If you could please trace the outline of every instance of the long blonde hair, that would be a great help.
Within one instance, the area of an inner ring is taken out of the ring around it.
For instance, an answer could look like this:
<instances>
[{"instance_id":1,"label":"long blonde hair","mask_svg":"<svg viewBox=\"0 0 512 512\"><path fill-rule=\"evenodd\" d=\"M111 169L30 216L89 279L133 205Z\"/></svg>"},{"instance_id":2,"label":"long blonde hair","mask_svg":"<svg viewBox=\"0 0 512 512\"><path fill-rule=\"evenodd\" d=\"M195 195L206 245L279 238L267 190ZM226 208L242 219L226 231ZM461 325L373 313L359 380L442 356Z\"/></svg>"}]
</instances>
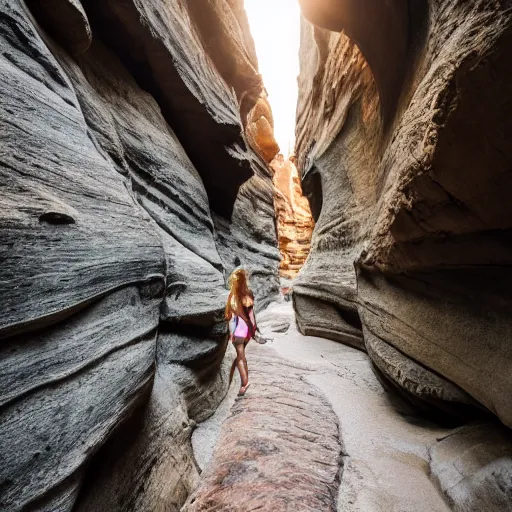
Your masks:
<instances>
[{"instance_id":1,"label":"long blonde hair","mask_svg":"<svg viewBox=\"0 0 512 512\"><path fill-rule=\"evenodd\" d=\"M239 314L243 307L243 298L247 296L253 297L253 295L248 286L247 277L247 272L243 269L235 269L230 276L228 281L230 290L225 310L225 316L226 320L229 320L232 312Z\"/></svg>"}]
</instances>

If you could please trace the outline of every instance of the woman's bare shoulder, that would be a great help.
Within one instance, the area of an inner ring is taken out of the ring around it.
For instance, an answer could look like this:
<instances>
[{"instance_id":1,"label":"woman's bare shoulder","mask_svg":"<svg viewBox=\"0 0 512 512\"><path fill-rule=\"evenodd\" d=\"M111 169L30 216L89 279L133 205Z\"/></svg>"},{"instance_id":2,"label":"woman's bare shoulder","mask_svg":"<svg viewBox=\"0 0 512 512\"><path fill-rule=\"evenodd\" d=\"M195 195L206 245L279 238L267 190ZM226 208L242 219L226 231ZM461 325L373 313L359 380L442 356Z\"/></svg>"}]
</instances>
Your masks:
<instances>
[{"instance_id":1,"label":"woman's bare shoulder","mask_svg":"<svg viewBox=\"0 0 512 512\"><path fill-rule=\"evenodd\" d=\"M252 294L252 292L250 295L246 295L243 299L242 301L244 306L247 307L253 306L254 304L254 298Z\"/></svg>"}]
</instances>

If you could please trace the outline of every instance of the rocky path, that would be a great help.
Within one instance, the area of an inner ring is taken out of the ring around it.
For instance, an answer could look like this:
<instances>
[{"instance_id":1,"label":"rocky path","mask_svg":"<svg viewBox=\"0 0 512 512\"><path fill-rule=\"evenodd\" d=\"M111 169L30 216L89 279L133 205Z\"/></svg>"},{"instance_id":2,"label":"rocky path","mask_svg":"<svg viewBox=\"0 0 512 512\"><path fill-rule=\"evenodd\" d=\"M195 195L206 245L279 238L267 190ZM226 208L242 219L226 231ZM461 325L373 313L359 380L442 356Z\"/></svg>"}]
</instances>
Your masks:
<instances>
[{"instance_id":1,"label":"rocky path","mask_svg":"<svg viewBox=\"0 0 512 512\"><path fill-rule=\"evenodd\" d=\"M322 392L307 381L308 369L278 356L272 348L257 346L251 353L251 386L245 397L236 399L229 416L223 425L211 462L203 474L201 484L189 501L187 511L238 510L283 510L336 511L337 482L341 457L341 450L337 418Z\"/></svg>"},{"instance_id":2,"label":"rocky path","mask_svg":"<svg viewBox=\"0 0 512 512\"><path fill-rule=\"evenodd\" d=\"M402 403L392 402L375 377L365 354L349 347L320 338L302 336L295 328L291 306L287 304L272 307L261 315L260 328L275 341L267 345L250 344L247 351L252 383L245 397L235 399L233 388L216 415L197 429L193 439L197 461L205 467L200 484L183 509L187 511L272 511L411 512L442 512L450 510L430 477L429 447L451 432L420 420ZM284 329L290 323L287 333L270 332Z\"/></svg>"}]
</instances>

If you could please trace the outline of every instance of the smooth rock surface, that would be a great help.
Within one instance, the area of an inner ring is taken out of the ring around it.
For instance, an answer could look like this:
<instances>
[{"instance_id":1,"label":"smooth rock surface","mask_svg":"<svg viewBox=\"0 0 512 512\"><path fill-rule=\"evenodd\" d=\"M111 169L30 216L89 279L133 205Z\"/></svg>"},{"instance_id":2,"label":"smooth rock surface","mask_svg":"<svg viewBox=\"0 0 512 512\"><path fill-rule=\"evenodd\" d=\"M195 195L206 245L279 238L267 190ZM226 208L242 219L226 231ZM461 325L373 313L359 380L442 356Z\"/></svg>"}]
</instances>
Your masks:
<instances>
[{"instance_id":1,"label":"smooth rock surface","mask_svg":"<svg viewBox=\"0 0 512 512\"><path fill-rule=\"evenodd\" d=\"M502 426L485 423L479 423L462 427L440 440L430 449L430 466L432 474L438 482L455 512L473 512L489 510L506 512L512 510L512 437L509 431Z\"/></svg>"},{"instance_id":2,"label":"smooth rock surface","mask_svg":"<svg viewBox=\"0 0 512 512\"><path fill-rule=\"evenodd\" d=\"M512 362L510 351L512 307L509 291L511 282L510 235L512 212L508 197L512 191L510 177L512 104L510 100L512 31L511 3L457 0L422 2L356 2L342 0L302 1L305 16L317 25L302 21L300 92L297 112L296 151L304 192L310 201L315 222L310 255L293 285L297 318L303 332L331 322L333 308L345 322L355 327L354 315L359 315L368 351L380 368L397 385L429 404L446 399L454 414L469 397L496 415L506 426L512 426L511 388ZM412 387L398 376L406 365L404 357L423 368ZM403 356L383 363L374 348L389 346ZM343 328L339 321L332 337L342 340ZM439 387L428 384L439 378L446 383Z\"/></svg>"},{"instance_id":3,"label":"smooth rock surface","mask_svg":"<svg viewBox=\"0 0 512 512\"><path fill-rule=\"evenodd\" d=\"M336 307L328 303L307 296L295 295L293 302L296 315L296 322L300 332L307 336L323 337L329 339L342 342L359 349L364 350L364 343L360 327L356 321L354 326L347 321Z\"/></svg>"}]
</instances>

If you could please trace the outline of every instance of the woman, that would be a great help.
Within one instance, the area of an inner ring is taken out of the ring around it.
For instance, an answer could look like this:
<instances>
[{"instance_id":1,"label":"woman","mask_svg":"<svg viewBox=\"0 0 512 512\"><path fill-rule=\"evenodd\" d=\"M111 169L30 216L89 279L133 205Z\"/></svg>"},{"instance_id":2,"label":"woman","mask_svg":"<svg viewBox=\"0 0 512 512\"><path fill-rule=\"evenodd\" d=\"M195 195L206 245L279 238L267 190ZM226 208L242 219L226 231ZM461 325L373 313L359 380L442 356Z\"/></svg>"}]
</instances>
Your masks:
<instances>
[{"instance_id":1,"label":"woman","mask_svg":"<svg viewBox=\"0 0 512 512\"><path fill-rule=\"evenodd\" d=\"M237 356L232 366L230 374L230 384L233 377L235 366L239 371L241 379L241 387L238 395L244 395L249 385L248 367L245 354L245 348L248 343L255 335L258 329L256 324L254 312L254 295L248 287L246 271L242 269L237 269L231 275L229 280L230 290L225 310L225 315L226 319L229 323L230 335L230 339L234 345Z\"/></svg>"}]
</instances>

